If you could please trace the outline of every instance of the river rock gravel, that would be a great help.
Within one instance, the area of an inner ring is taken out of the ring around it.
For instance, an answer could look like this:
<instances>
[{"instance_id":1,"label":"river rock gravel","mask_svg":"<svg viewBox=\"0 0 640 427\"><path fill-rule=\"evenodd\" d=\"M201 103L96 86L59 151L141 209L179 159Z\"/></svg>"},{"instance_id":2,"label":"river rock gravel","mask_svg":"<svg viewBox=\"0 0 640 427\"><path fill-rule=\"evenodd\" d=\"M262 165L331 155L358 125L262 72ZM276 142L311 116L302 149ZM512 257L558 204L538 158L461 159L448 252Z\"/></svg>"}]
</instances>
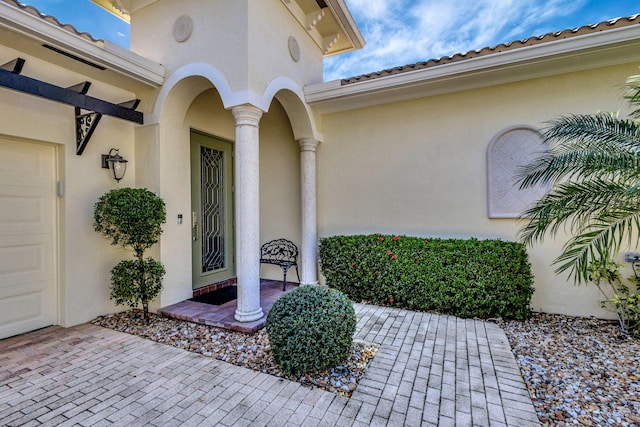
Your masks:
<instances>
[{"instance_id":1,"label":"river rock gravel","mask_svg":"<svg viewBox=\"0 0 640 427\"><path fill-rule=\"evenodd\" d=\"M584 318L545 314L538 314L525 321L499 321L505 331L541 422L544 426L640 426L640 341L621 334L617 323L593 318Z\"/></svg>"},{"instance_id":2,"label":"river rock gravel","mask_svg":"<svg viewBox=\"0 0 640 427\"><path fill-rule=\"evenodd\" d=\"M354 341L351 354L348 359L332 369L313 375L304 375L300 377L285 376L273 361L265 328L254 334L234 332L215 327L162 317L150 313L150 322L147 326L142 318L142 312L136 309L124 312L100 317L93 320L93 324L149 339L161 343L166 344L257 371L299 382L306 385L313 386L347 397L351 396L370 361L376 354L377 348L367 343Z\"/></svg>"}]
</instances>

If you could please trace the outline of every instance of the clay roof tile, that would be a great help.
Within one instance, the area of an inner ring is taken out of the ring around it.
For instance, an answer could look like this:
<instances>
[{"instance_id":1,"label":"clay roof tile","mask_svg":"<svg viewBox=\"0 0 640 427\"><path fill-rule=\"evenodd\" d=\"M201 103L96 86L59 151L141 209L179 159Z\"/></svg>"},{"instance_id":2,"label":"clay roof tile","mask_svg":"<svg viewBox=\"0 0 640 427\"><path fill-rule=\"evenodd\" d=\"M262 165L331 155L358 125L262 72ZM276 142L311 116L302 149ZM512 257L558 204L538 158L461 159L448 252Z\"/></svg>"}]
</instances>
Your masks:
<instances>
[{"instance_id":1,"label":"clay roof tile","mask_svg":"<svg viewBox=\"0 0 640 427\"><path fill-rule=\"evenodd\" d=\"M341 80L341 85L346 85L368 80L414 71L469 59L531 46L602 31L625 27L631 25L640 24L640 14L636 14L628 17L620 17L594 24L563 30L542 35L529 37L524 39L501 43L497 45L437 58L384 70L347 78Z\"/></svg>"},{"instance_id":2,"label":"clay roof tile","mask_svg":"<svg viewBox=\"0 0 640 427\"><path fill-rule=\"evenodd\" d=\"M88 41L95 43L101 43L104 41L100 39L95 39L92 35L87 32L79 32L73 25L65 23L61 23L58 19L53 16L41 13L37 8L22 3L17 0L0 0L0 1L16 7L32 15L36 16L49 23L57 26Z\"/></svg>"}]
</instances>

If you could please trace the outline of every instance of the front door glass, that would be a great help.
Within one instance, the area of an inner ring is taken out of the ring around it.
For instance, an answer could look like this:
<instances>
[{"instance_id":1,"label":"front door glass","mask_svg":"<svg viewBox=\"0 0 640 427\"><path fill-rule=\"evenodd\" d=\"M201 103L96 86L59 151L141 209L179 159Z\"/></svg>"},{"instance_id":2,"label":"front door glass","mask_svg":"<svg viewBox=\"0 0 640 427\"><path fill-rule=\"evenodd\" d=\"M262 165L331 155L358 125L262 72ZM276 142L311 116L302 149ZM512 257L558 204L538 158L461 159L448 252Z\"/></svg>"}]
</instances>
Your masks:
<instances>
[{"instance_id":1,"label":"front door glass","mask_svg":"<svg viewBox=\"0 0 640 427\"><path fill-rule=\"evenodd\" d=\"M224 172L225 168L224 159L224 152L209 147L201 146L200 160L201 164L201 192L202 214L202 272L204 273L225 268L225 232L224 227L225 221Z\"/></svg>"}]
</instances>

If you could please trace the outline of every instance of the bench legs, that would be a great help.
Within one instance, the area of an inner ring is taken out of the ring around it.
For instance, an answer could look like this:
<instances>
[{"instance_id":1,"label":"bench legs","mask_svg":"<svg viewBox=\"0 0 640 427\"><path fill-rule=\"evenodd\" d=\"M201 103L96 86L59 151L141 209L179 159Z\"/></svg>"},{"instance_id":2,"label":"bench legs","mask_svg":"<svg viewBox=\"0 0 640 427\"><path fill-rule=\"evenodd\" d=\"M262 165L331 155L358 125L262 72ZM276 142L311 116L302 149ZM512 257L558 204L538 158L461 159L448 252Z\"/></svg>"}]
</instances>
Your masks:
<instances>
[{"instance_id":1,"label":"bench legs","mask_svg":"<svg viewBox=\"0 0 640 427\"><path fill-rule=\"evenodd\" d=\"M283 291L286 291L286 282L287 284L286 278L288 269L292 266L283 266L281 267L283 270L284 275L283 284ZM296 270L297 278L298 276L298 280L300 283L300 278L297 264L295 266Z\"/></svg>"}]
</instances>

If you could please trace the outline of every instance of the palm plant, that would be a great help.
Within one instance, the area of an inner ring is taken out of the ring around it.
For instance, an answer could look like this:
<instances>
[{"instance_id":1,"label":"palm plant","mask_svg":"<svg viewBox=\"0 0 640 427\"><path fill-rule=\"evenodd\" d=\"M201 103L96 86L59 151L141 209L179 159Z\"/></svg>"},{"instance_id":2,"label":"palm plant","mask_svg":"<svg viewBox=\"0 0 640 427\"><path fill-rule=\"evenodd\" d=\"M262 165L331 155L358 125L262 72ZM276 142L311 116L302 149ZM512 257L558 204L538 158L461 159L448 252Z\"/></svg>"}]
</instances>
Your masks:
<instances>
[{"instance_id":1,"label":"palm plant","mask_svg":"<svg viewBox=\"0 0 640 427\"><path fill-rule=\"evenodd\" d=\"M568 230L572 236L563 248L562 254L553 262L557 265L556 273L568 271L576 283L590 281L589 267L591 262L613 259L624 243L635 248L640 231L640 121L640 76L631 76L627 82L629 91L626 97L634 110L628 119L622 119L617 114L599 113L588 115L571 115L552 120L543 137L551 149L529 164L520 168L516 177L522 188L551 183L551 191L525 211L522 216L528 220L520 231L520 238L526 245L541 241L547 233L554 235L562 228Z\"/></svg>"}]
</instances>

